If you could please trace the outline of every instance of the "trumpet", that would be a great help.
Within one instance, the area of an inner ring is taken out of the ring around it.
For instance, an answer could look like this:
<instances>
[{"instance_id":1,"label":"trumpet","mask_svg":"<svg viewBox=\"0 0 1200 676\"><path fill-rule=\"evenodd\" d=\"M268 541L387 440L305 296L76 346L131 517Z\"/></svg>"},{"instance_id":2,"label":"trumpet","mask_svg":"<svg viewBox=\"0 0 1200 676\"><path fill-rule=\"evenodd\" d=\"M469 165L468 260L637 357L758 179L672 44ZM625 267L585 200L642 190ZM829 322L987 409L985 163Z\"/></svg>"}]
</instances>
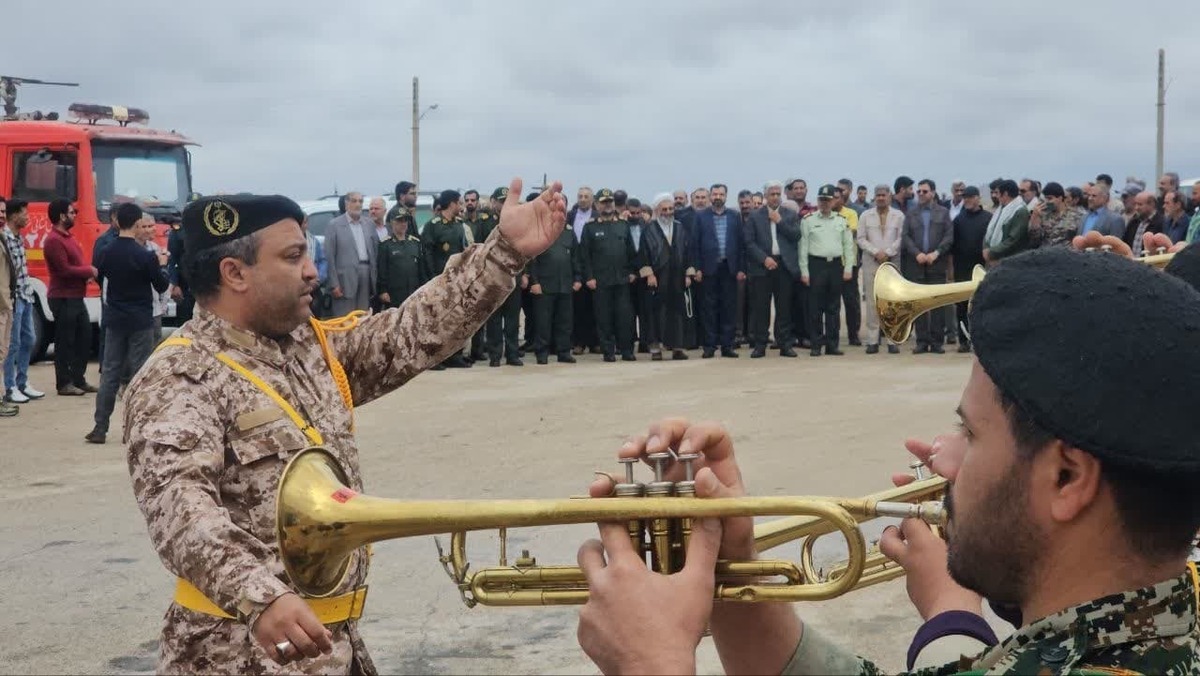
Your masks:
<instances>
[{"instance_id":1,"label":"trumpet","mask_svg":"<svg viewBox=\"0 0 1200 676\"><path fill-rule=\"evenodd\" d=\"M893 343L905 343L911 334L915 320L923 314L936 308L970 300L987 271L980 264L974 267L970 281L941 284L921 284L905 279L896 265L886 261L878 269L873 287L877 312L882 333ZM1138 257L1133 260L1161 269L1168 265L1175 255L1160 248L1155 254ZM1100 249L1107 252L1112 248L1106 245ZM1097 250L1089 247L1088 252Z\"/></svg>"},{"instance_id":2,"label":"trumpet","mask_svg":"<svg viewBox=\"0 0 1200 676\"><path fill-rule=\"evenodd\" d=\"M838 531L845 540L849 557L826 575L812 564L812 545L806 544L803 564L782 560L718 561L714 599L739 602L822 600L837 597L858 587L867 572L873 582L897 575L872 558L858 524L877 517L918 518L938 526L946 521L941 503L926 499L938 496L945 482L935 478L860 499L825 497L756 497L697 499L690 469L696 455L657 454L650 456L656 480L645 484L633 480L633 459L624 460L627 480L616 485L614 497L535 500L439 500L405 501L362 495L347 487L347 478L332 453L314 446L293 456L281 476L277 498L277 534L282 563L294 586L305 595L318 598L332 595L345 580L354 551L371 543L394 538L451 534L449 552L437 543L439 559L467 605L521 606L584 604L589 597L586 579L578 566L540 566L527 550L509 566L506 552L507 528L609 522L626 523L632 543L654 570L667 575L682 568L694 518L789 516L755 529L756 544L760 551L802 537L811 539ZM500 535L500 566L471 571L466 552L466 533L497 528ZM664 465L674 457L685 466L686 481L663 481Z\"/></svg>"}]
</instances>

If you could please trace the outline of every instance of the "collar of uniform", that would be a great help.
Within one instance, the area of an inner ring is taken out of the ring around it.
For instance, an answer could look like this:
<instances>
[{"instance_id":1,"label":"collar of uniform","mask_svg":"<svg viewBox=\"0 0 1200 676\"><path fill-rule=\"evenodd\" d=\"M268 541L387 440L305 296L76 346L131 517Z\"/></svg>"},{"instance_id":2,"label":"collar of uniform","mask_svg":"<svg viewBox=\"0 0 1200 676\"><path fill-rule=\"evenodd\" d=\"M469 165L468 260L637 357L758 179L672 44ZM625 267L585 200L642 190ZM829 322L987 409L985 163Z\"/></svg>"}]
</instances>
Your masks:
<instances>
[{"instance_id":1,"label":"collar of uniform","mask_svg":"<svg viewBox=\"0 0 1200 676\"><path fill-rule=\"evenodd\" d=\"M1040 665L1067 666L1086 661L1087 654L1099 650L1109 650L1122 645L1191 635L1196 631L1197 615L1196 591L1190 572L1144 588L1110 595L1070 608L1036 621L1022 628L983 655L975 665L975 669L991 669L1001 667L1016 667L1011 673L1036 673Z\"/></svg>"},{"instance_id":2,"label":"collar of uniform","mask_svg":"<svg viewBox=\"0 0 1200 676\"><path fill-rule=\"evenodd\" d=\"M284 354L285 344L293 343L295 331L281 342L271 338L235 327L232 323L197 304L195 308L194 317L191 333L197 337L204 337L219 351L232 348L241 353L256 359L279 366L286 361ZM296 330L303 330L302 326Z\"/></svg>"}]
</instances>

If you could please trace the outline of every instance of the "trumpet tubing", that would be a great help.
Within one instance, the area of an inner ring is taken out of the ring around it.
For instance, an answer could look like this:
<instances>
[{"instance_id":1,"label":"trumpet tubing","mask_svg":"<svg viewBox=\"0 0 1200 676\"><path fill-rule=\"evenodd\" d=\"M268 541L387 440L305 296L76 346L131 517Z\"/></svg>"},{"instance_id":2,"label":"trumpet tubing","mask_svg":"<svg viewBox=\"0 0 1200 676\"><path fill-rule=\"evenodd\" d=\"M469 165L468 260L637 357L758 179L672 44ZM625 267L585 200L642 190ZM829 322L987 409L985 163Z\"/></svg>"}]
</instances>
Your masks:
<instances>
[{"instance_id":1,"label":"trumpet tubing","mask_svg":"<svg viewBox=\"0 0 1200 676\"><path fill-rule=\"evenodd\" d=\"M278 539L282 562L295 587L310 597L334 594L345 579L353 551L370 543L388 539L451 533L450 551L444 552L438 542L439 559L467 603L505 606L579 604L587 601L587 586L581 570L574 566L541 566L525 551L512 566L506 562L506 528L607 522L628 523L632 542L657 572L668 573L681 569L693 518L784 516L807 520L789 522L786 535L841 533L850 555L836 573L821 579L790 561L723 561L718 564L715 598L730 601L795 601L834 598L856 587L870 559L859 522L879 516L919 517L935 524L945 520L939 503L930 502L906 503L875 498L789 497L696 498L691 480L682 482L662 482L662 458L656 468L656 482L618 484L618 496L598 499L402 501L359 494L346 487L346 478L334 457L322 448L309 448L293 457L281 478L278 493ZM501 566L472 572L466 554L466 532L499 528L501 536ZM924 485L909 493L888 491L888 497L929 495ZM776 582L763 582L762 577L782 578ZM778 533L768 542L782 542Z\"/></svg>"}]
</instances>

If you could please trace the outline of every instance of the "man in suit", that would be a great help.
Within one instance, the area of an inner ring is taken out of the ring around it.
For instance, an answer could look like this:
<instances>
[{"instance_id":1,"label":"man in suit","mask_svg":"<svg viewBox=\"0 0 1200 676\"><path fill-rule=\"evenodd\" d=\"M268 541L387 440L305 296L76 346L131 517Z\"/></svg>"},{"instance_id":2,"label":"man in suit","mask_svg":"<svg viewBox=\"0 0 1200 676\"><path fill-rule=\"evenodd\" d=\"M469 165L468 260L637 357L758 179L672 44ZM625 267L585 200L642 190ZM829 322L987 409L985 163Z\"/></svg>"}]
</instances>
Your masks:
<instances>
[{"instance_id":1,"label":"man in suit","mask_svg":"<svg viewBox=\"0 0 1200 676\"><path fill-rule=\"evenodd\" d=\"M1111 196L1110 188L1100 181L1086 189L1088 211L1080 230L1080 235L1085 235L1091 231L1097 231L1104 235L1109 235L1120 238L1123 236L1126 224L1122 216L1109 208Z\"/></svg>"},{"instance_id":2,"label":"man in suit","mask_svg":"<svg viewBox=\"0 0 1200 676\"><path fill-rule=\"evenodd\" d=\"M737 283L745 279L745 267L742 246L742 223L739 213L725 208L728 189L724 184L713 184L710 190L711 207L698 213L693 241L696 249L693 256L699 268L695 278L704 284L705 290L701 312L704 327L703 358L713 358L719 340L722 357L738 358L734 345L737 304Z\"/></svg>"},{"instance_id":3,"label":"man in suit","mask_svg":"<svg viewBox=\"0 0 1200 676\"><path fill-rule=\"evenodd\" d=\"M782 181L770 181L764 187L765 204L752 212L742 232L746 259L746 273L749 279L752 358L763 358L766 352L768 321L773 297L775 305L775 338L782 357L796 357L792 324L792 296L794 281L799 277L798 246L800 234L800 224L798 213L782 208Z\"/></svg>"},{"instance_id":4,"label":"man in suit","mask_svg":"<svg viewBox=\"0 0 1200 676\"><path fill-rule=\"evenodd\" d=\"M332 310L335 317L344 316L355 310L368 310L375 293L375 283L377 272L377 246L373 220L363 217L363 198L360 192L349 192L346 196L346 212L330 221L325 241L329 280L333 302Z\"/></svg>"},{"instance_id":5,"label":"man in suit","mask_svg":"<svg viewBox=\"0 0 1200 676\"><path fill-rule=\"evenodd\" d=\"M918 185L917 194L918 204L906 216L902 239L902 268L906 277L915 282L926 284L944 284L947 276L947 255L953 244L954 228L947 209L936 201L936 184L931 179L924 179ZM940 307L920 316L916 321L917 344L913 353L944 353L945 327L945 309Z\"/></svg>"}]
</instances>

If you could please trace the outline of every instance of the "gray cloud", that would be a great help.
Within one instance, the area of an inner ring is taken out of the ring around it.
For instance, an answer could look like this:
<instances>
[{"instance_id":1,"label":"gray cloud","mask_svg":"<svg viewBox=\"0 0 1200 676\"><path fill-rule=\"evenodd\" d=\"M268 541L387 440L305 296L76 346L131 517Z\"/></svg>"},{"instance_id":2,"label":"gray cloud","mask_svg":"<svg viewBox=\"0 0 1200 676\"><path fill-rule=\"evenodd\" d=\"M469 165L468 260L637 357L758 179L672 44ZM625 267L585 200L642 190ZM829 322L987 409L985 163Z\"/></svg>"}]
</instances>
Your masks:
<instances>
[{"instance_id":1,"label":"gray cloud","mask_svg":"<svg viewBox=\"0 0 1200 676\"><path fill-rule=\"evenodd\" d=\"M846 176L868 185L905 175L984 182L996 176L1032 176L1077 184L1101 172L1150 178L1154 159L1155 48L1168 49L1167 166L1189 177L1200 173L1189 161L1200 152L1200 137L1189 133L1200 118L1200 49L1190 22L1161 20L1177 14L1178 4L1151 1L1132 11L1119 1L964 3L924 1L887 4L684 1L577 3L462 1L237 2L177 3L129 0L117 10L92 3L47 0L5 8L5 25L34 27L6 32L6 68L12 75L79 81L78 91L26 87L19 102L24 109L59 109L76 100L139 106L150 110L153 125L179 130L202 144L194 150L197 189L275 191L306 199L338 188L382 192L411 173L411 77L420 75L422 104L440 104L422 123L422 188L475 187L489 190L516 174L535 184L544 172L568 185L622 187L645 198L660 190L724 181L735 190L794 175L819 183ZM67 39L47 43L43 26L54 17L68 25Z\"/></svg>"}]
</instances>

